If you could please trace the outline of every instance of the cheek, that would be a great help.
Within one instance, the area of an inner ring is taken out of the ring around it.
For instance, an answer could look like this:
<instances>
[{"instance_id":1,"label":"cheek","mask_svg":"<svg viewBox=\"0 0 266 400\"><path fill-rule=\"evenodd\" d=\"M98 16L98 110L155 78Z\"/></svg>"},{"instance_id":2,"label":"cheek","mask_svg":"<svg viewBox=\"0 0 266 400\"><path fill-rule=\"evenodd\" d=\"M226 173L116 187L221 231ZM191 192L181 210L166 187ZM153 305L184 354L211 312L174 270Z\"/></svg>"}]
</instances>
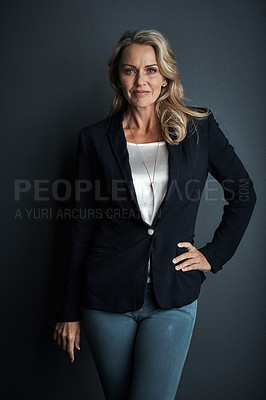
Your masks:
<instances>
[{"instance_id":1,"label":"cheek","mask_svg":"<svg viewBox=\"0 0 266 400\"><path fill-rule=\"evenodd\" d=\"M122 87L122 91L123 95L125 98L125 99L129 100L130 96L130 91L129 93L130 88L129 85L122 82L121 83Z\"/></svg>"},{"instance_id":2,"label":"cheek","mask_svg":"<svg viewBox=\"0 0 266 400\"><path fill-rule=\"evenodd\" d=\"M163 86L159 83L156 83L153 87L153 89L156 94L156 95L160 94L161 90L161 86Z\"/></svg>"},{"instance_id":3,"label":"cheek","mask_svg":"<svg viewBox=\"0 0 266 400\"><path fill-rule=\"evenodd\" d=\"M132 84L129 79L122 79L120 80L123 91L129 91L132 86Z\"/></svg>"},{"instance_id":4,"label":"cheek","mask_svg":"<svg viewBox=\"0 0 266 400\"><path fill-rule=\"evenodd\" d=\"M151 83L155 90L160 90L163 83L162 79L157 77L155 78L154 76L154 79L151 79Z\"/></svg>"}]
</instances>

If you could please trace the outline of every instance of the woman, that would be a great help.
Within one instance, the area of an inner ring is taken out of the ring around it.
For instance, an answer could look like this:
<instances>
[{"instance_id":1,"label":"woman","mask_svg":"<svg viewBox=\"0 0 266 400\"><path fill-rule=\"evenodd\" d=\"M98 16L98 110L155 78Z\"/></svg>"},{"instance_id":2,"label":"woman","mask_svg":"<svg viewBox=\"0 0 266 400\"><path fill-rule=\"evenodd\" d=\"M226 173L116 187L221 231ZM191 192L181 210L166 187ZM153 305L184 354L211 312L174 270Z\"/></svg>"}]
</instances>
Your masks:
<instances>
[{"instance_id":1,"label":"woman","mask_svg":"<svg viewBox=\"0 0 266 400\"><path fill-rule=\"evenodd\" d=\"M74 348L79 349L80 335L80 320L82 320L85 334L93 355L106 398L110 400L131 400L167 400L174 399L191 339L196 316L198 296L207 271L217 272L233 256L249 222L256 200L252 182L247 172L215 120L210 110L186 106L183 99L183 91L174 54L163 35L152 29L124 33L109 60L110 79L116 92L109 117L81 131L78 144L75 206L80 215L72 225L70 251L62 304L57 316L54 338L74 362ZM212 174L222 185L226 202L222 219L214 234L212 241L200 249L194 248L194 228L200 200L208 172Z\"/></svg>"}]
</instances>

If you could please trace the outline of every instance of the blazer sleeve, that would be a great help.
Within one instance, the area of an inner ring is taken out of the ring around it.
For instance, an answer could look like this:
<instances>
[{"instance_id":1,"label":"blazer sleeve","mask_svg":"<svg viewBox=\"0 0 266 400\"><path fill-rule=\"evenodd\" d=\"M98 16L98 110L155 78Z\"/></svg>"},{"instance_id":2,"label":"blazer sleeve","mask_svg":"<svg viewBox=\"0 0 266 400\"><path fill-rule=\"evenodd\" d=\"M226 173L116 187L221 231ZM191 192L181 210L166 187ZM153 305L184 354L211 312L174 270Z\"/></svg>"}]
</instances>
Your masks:
<instances>
[{"instance_id":1,"label":"blazer sleeve","mask_svg":"<svg viewBox=\"0 0 266 400\"><path fill-rule=\"evenodd\" d=\"M70 229L70 244L68 252L68 259L64 277L64 286L62 299L60 308L56 314L56 320L62 322L77 321L81 319L81 294L82 288L84 267L90 242L93 236L95 220L94 215L94 203L95 201L93 179L93 171L90 158L88 154L83 131L81 131L79 135L76 158L75 189L75 198L74 203L75 217L72 221Z\"/></svg>"},{"instance_id":2,"label":"blazer sleeve","mask_svg":"<svg viewBox=\"0 0 266 400\"><path fill-rule=\"evenodd\" d=\"M248 173L239 158L236 154L233 147L225 136L221 130L212 113L211 113L208 120L208 172L221 184L224 193L224 197L227 202L223 209L223 213L221 221L214 233L212 240L203 247L198 249L206 258L212 267L211 271L214 273L218 272L222 267L234 254L244 234L252 214L256 201L256 196L253 185Z\"/></svg>"}]
</instances>

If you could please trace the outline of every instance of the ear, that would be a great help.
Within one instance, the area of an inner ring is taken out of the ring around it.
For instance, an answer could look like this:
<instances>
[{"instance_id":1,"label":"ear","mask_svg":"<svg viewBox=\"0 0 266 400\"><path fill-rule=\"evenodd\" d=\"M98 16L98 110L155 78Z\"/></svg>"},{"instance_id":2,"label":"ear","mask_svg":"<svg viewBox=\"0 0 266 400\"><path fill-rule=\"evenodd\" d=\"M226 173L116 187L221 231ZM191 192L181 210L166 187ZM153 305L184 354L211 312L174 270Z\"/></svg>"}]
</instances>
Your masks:
<instances>
[{"instance_id":1,"label":"ear","mask_svg":"<svg viewBox=\"0 0 266 400\"><path fill-rule=\"evenodd\" d=\"M165 78L162 84L162 88L165 88L168 84L168 80Z\"/></svg>"}]
</instances>

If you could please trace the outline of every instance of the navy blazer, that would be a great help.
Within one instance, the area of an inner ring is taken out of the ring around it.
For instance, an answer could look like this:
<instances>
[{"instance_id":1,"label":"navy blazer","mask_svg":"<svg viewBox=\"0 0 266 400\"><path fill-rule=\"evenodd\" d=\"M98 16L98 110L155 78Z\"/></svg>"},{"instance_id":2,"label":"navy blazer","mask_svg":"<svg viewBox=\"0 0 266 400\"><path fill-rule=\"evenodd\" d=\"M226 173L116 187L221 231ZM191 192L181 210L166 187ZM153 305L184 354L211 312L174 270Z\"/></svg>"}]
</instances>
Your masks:
<instances>
[{"instance_id":1,"label":"navy blazer","mask_svg":"<svg viewBox=\"0 0 266 400\"><path fill-rule=\"evenodd\" d=\"M256 196L251 179L239 158L216 122L212 113L206 118L198 120L197 133L192 133L189 125L187 137L177 145L166 143L169 154L169 178L167 192L151 225L142 219L133 183L125 136L122 125L124 110L84 129L80 133L77 152L75 209L76 217L72 223L68 265L65 272L64 289L61 306L57 313L57 321L75 321L81 319L81 306L113 312L123 312L137 310L143 305L144 295L148 272L148 260L151 256L151 273L155 296L159 306L164 309L183 306L197 299L206 274L198 270L185 272L176 270L172 259L187 249L178 248L177 243L186 241L194 244L194 229L202 192L209 172L222 186L227 204L225 205L221 221L215 232L212 240L199 250L203 253L215 274L233 256L246 229L256 201Z\"/></svg>"}]
</instances>

